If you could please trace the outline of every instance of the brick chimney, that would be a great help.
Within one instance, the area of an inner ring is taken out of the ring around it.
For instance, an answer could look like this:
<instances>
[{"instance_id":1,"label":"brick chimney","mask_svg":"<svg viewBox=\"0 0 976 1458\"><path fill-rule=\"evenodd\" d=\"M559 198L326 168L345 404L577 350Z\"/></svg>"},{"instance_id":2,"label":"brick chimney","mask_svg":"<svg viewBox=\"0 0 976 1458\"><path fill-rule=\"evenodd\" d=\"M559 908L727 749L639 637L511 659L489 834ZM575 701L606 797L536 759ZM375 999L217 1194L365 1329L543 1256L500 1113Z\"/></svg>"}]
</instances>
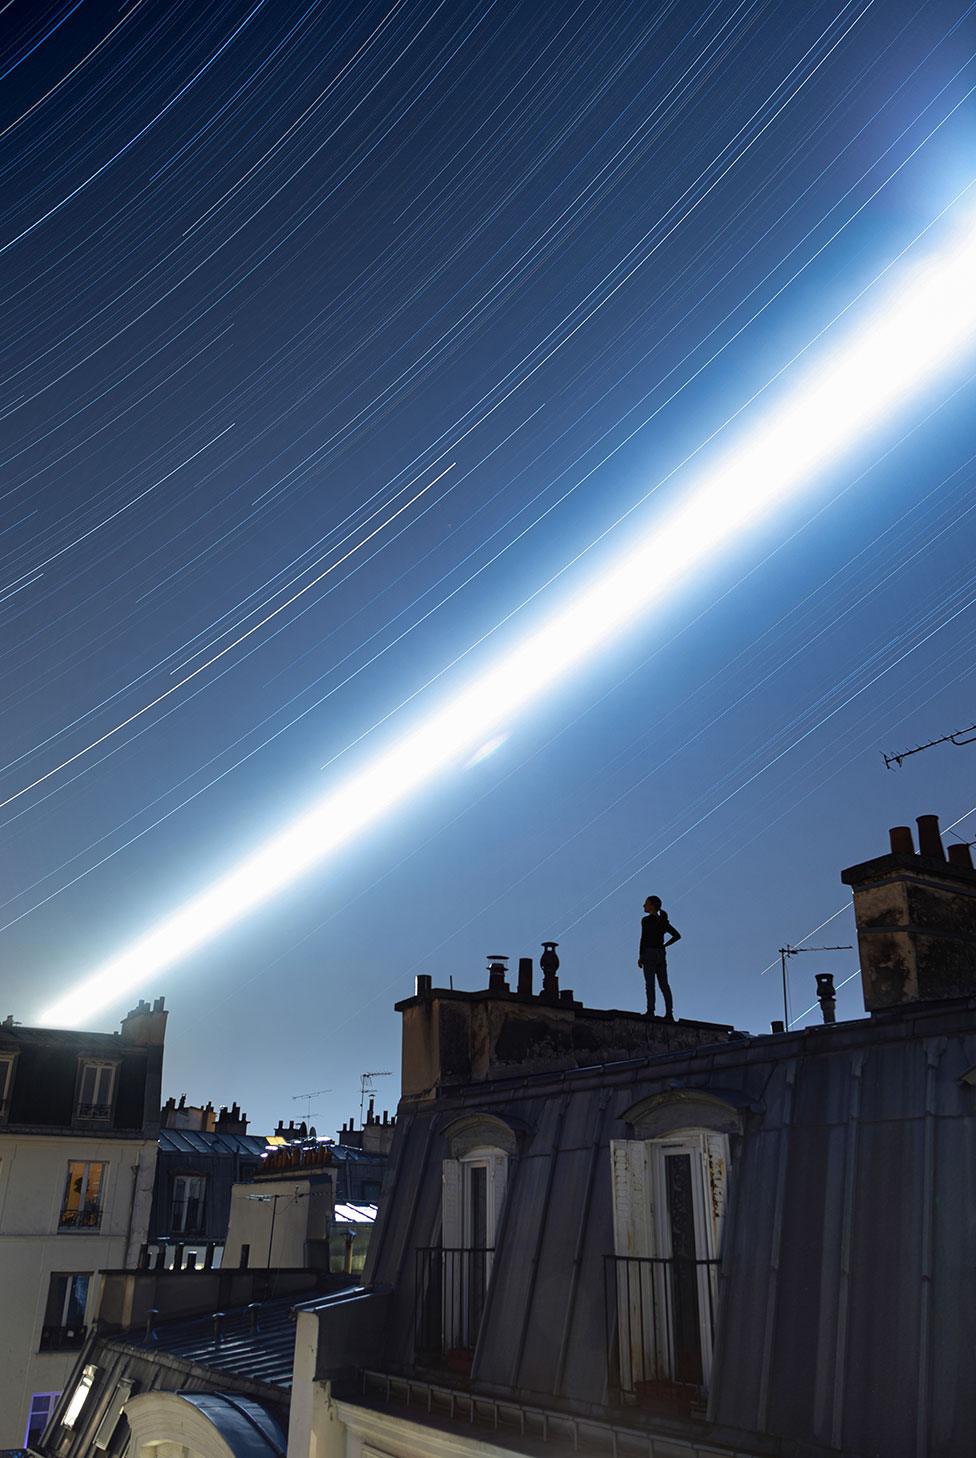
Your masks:
<instances>
[{"instance_id":1,"label":"brick chimney","mask_svg":"<svg viewBox=\"0 0 976 1458\"><path fill-rule=\"evenodd\" d=\"M908 1003L976 995L976 876L968 846L953 845L946 856L936 815L918 816L918 853L910 826L895 827L889 832L891 852L843 870L840 879L852 888L860 958L865 1009L872 1012Z\"/></svg>"}]
</instances>

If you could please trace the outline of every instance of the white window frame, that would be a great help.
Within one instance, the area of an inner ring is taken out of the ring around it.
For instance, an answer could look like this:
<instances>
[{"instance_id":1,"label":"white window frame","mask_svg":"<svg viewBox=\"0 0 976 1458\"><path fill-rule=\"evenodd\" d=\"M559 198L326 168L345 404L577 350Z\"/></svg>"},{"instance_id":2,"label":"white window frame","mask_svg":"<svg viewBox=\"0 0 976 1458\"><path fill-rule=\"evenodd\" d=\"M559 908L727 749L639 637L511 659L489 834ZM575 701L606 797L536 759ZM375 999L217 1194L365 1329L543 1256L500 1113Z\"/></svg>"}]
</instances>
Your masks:
<instances>
[{"instance_id":1,"label":"white window frame","mask_svg":"<svg viewBox=\"0 0 976 1458\"><path fill-rule=\"evenodd\" d=\"M79 1060L79 1069L74 1116L76 1120L91 1121L105 1121L112 1118L117 1083L118 1061L105 1059L83 1058ZM84 1097L86 1077L93 1072L92 1097L88 1099ZM102 1087L107 1080L107 1091Z\"/></svg>"},{"instance_id":2,"label":"white window frame","mask_svg":"<svg viewBox=\"0 0 976 1458\"><path fill-rule=\"evenodd\" d=\"M692 1170L692 1206L697 1261L716 1261L720 1254L726 1203L729 1147L727 1134L705 1129L684 1129L650 1140L611 1141L615 1255L626 1257L672 1259L670 1218L667 1205L666 1160L669 1155L689 1156ZM633 1267L616 1267L619 1360L628 1391L641 1379L674 1379L675 1355L671 1281L666 1267L650 1266L636 1282ZM708 1391L714 1354L711 1326L707 1316L717 1309L718 1287L717 1266L701 1264L695 1271L703 1390Z\"/></svg>"},{"instance_id":3,"label":"white window frame","mask_svg":"<svg viewBox=\"0 0 976 1458\"><path fill-rule=\"evenodd\" d=\"M509 1155L496 1147L479 1145L457 1158L444 1159L442 1166L442 1213L441 1228L444 1331L444 1341L447 1348L470 1347L472 1334L468 1329L469 1283L476 1278L484 1283L483 1299L487 1298L495 1256L495 1249L507 1187ZM473 1247L473 1215L471 1199L471 1175L476 1168L486 1172L485 1253L479 1275L466 1257L469 1252L483 1247Z\"/></svg>"},{"instance_id":4,"label":"white window frame","mask_svg":"<svg viewBox=\"0 0 976 1458\"><path fill-rule=\"evenodd\" d=\"M107 1186L109 1163L103 1160L69 1160L60 1202L58 1218L59 1232L82 1233L87 1231L96 1232L100 1229L101 1221L106 1209L105 1195ZM84 1168L83 1181L79 1199L79 1213L83 1213L87 1195L92 1166L99 1166L101 1170L99 1190L98 1221L92 1225L78 1224L61 1224L65 1213L72 1165L81 1164Z\"/></svg>"},{"instance_id":5,"label":"white window frame","mask_svg":"<svg viewBox=\"0 0 976 1458\"><path fill-rule=\"evenodd\" d=\"M207 1175L185 1173L173 1175L172 1194L170 1206L170 1234L175 1235L199 1235L203 1227L207 1186ZM199 1198L200 1220L196 1226L188 1226L186 1222L190 1201L189 1195L181 1201L177 1200L179 1187L195 1182L201 1186L201 1192ZM183 1212L183 1222L180 1227L175 1224L174 1216L178 1204L182 1204Z\"/></svg>"},{"instance_id":6,"label":"white window frame","mask_svg":"<svg viewBox=\"0 0 976 1458\"><path fill-rule=\"evenodd\" d=\"M30 1407L25 1428L24 1447L26 1448L31 1440L36 1441L38 1436L42 1435L49 1423L60 1395L59 1391L53 1392L40 1392L32 1394ZM32 1440L31 1429L33 1421L40 1416L45 1419L44 1425L39 1434L35 1433ZM47 1400L47 1412L38 1411L37 1404L39 1400Z\"/></svg>"}]
</instances>

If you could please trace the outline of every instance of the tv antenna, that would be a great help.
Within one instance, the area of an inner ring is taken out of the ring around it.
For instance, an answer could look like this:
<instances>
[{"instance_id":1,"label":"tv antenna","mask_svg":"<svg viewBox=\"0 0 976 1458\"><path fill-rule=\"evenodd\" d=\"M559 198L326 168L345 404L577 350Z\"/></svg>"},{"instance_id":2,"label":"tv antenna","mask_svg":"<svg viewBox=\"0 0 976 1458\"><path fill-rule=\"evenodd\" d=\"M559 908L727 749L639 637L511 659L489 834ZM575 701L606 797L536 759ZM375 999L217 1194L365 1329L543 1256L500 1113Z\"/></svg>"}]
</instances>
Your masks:
<instances>
[{"instance_id":1,"label":"tv antenna","mask_svg":"<svg viewBox=\"0 0 976 1458\"><path fill-rule=\"evenodd\" d=\"M794 946L787 944L779 949L782 971L782 981L784 1012L784 1025L787 1032L790 1027L790 1021L787 966L788 958L799 954L812 952L816 953L833 952L843 950L853 950L853 946L849 944L833 946Z\"/></svg>"},{"instance_id":2,"label":"tv antenna","mask_svg":"<svg viewBox=\"0 0 976 1458\"><path fill-rule=\"evenodd\" d=\"M976 743L976 723L966 728L950 733L896 754L884 754L885 768L900 767L906 758L933 747L947 743L960 747L971 744Z\"/></svg>"},{"instance_id":3,"label":"tv antenna","mask_svg":"<svg viewBox=\"0 0 976 1458\"><path fill-rule=\"evenodd\" d=\"M333 1090L329 1088L299 1094L292 1097L293 1101L301 1100L307 1102L308 1106L305 1117L306 1126L310 1125L312 1114L312 1100L317 1097L323 1094L332 1092Z\"/></svg>"},{"instance_id":4,"label":"tv antenna","mask_svg":"<svg viewBox=\"0 0 976 1458\"><path fill-rule=\"evenodd\" d=\"M367 1095L373 1095L377 1092L372 1082L381 1077L393 1076L391 1071L374 1071L361 1073L360 1127L363 1123L365 1103Z\"/></svg>"}]
</instances>

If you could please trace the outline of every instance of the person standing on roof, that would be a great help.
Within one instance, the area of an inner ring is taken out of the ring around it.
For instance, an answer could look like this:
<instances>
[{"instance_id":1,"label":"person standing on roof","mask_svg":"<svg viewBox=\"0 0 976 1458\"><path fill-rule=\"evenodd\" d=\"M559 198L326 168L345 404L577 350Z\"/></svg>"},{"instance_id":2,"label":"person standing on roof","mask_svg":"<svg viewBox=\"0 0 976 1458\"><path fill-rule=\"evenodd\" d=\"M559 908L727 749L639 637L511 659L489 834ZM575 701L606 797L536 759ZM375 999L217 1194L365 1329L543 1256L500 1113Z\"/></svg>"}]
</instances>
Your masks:
<instances>
[{"instance_id":1,"label":"person standing on roof","mask_svg":"<svg viewBox=\"0 0 976 1458\"><path fill-rule=\"evenodd\" d=\"M645 914L642 918L638 965L643 970L647 997L647 1015L652 1018L655 1014L656 984L660 984L665 1006L665 1019L674 1021L672 993L669 984L667 970L666 948L680 939L680 933L671 924L658 896L649 896L644 903Z\"/></svg>"}]
</instances>

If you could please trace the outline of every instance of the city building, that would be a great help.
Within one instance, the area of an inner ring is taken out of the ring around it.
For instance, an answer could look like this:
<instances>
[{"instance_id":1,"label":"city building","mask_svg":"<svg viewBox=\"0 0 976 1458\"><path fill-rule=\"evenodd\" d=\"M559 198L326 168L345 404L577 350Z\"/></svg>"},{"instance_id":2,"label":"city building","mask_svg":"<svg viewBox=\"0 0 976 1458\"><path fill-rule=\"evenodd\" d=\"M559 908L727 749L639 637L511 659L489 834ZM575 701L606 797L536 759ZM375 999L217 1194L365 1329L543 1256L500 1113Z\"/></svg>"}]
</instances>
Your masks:
<instances>
[{"instance_id":1,"label":"city building","mask_svg":"<svg viewBox=\"0 0 976 1458\"><path fill-rule=\"evenodd\" d=\"M584 1007L560 985L548 951L540 993L524 958L513 990L502 959L492 959L486 989L435 988L426 976L402 1003L403 1084L384 1195L362 1282L336 1290L275 1287L294 1317L277 1359L292 1370L273 1394L250 1390L265 1358L248 1343L261 1322L230 1290L191 1333L147 1331L144 1309L104 1307L109 1326L85 1349L39 1450L50 1458L96 1458L96 1450L158 1458L159 1444L178 1443L185 1458L272 1453L290 1458L481 1458L607 1455L661 1458L970 1458L976 1431L972 1273L976 1266L972 1149L976 1142L976 878L966 846L944 852L934 816L919 819L919 847L904 826L892 832L891 851L842 872L853 893L867 1016L837 1023L830 974L816 976L823 1021L805 1029L749 1035L726 1026ZM111 1425L113 1447L96 1446L102 1422Z\"/></svg>"},{"instance_id":2,"label":"city building","mask_svg":"<svg viewBox=\"0 0 976 1458\"><path fill-rule=\"evenodd\" d=\"M159 1260L168 1265L191 1261L198 1266L220 1264L227 1234L233 1186L252 1179L259 1172L262 1157L270 1147L267 1137L248 1134L248 1121L236 1104L216 1112L211 1104L200 1107L187 1105L184 1095L178 1101L171 1097L162 1108L157 1167L147 1241L152 1262Z\"/></svg>"},{"instance_id":3,"label":"city building","mask_svg":"<svg viewBox=\"0 0 976 1458\"><path fill-rule=\"evenodd\" d=\"M161 998L153 1007L141 1002L123 1021L119 1033L74 1032L21 1026L8 1017L0 1026L0 1448L18 1449L38 1440L82 1348L99 1301L99 1273L103 1268L134 1265L147 1234L157 1153L161 1072L166 1015Z\"/></svg>"}]
</instances>

